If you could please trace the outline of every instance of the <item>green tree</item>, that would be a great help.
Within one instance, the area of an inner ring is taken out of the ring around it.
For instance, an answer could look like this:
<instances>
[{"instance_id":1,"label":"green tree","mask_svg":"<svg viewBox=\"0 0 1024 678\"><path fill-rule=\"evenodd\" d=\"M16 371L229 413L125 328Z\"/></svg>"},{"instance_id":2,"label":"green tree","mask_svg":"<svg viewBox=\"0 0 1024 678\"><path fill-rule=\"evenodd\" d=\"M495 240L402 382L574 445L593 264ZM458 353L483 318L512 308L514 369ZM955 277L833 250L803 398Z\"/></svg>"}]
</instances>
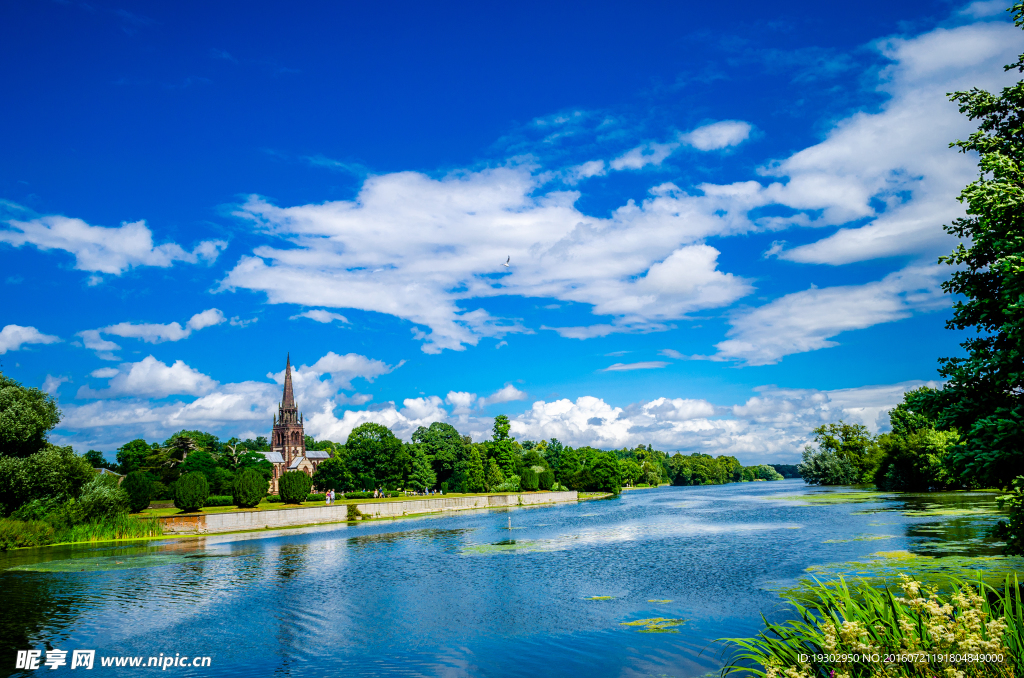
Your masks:
<instances>
[{"instance_id":1,"label":"green tree","mask_svg":"<svg viewBox=\"0 0 1024 678\"><path fill-rule=\"evenodd\" d=\"M383 425L367 422L352 430L346 443L349 454L349 469L355 477L367 477L375 487L383 485L389 489L395 489L401 483L408 460L402 441L396 437L392 431Z\"/></svg>"},{"instance_id":2,"label":"green tree","mask_svg":"<svg viewBox=\"0 0 1024 678\"><path fill-rule=\"evenodd\" d=\"M829 482L820 482L811 484L852 484L872 482L884 454L865 426L857 424L847 424L841 420L837 423L832 423L820 426L813 431L820 452L834 455L845 462L841 468L851 467L856 471L851 478L845 470L841 476L849 480L843 483ZM824 459L828 468L840 468L827 459ZM806 451L803 459L807 462ZM804 478L809 478L800 471ZM840 477L833 475L832 479Z\"/></svg>"},{"instance_id":3,"label":"green tree","mask_svg":"<svg viewBox=\"0 0 1024 678\"><path fill-rule=\"evenodd\" d=\"M458 462L453 479L459 491L471 493L486 491L486 475L482 457L476 445L469 445L463 459Z\"/></svg>"},{"instance_id":4,"label":"green tree","mask_svg":"<svg viewBox=\"0 0 1024 678\"><path fill-rule=\"evenodd\" d=\"M305 500L309 493L312 486L312 479L306 473L297 470L284 472L279 479L279 493L283 503L300 504Z\"/></svg>"},{"instance_id":5,"label":"green tree","mask_svg":"<svg viewBox=\"0 0 1024 678\"><path fill-rule=\"evenodd\" d=\"M144 439L135 439L118 448L116 456L120 473L127 475L132 472L143 468L146 464L146 460L153 452L153 447L148 444Z\"/></svg>"},{"instance_id":6,"label":"green tree","mask_svg":"<svg viewBox=\"0 0 1024 678\"><path fill-rule=\"evenodd\" d=\"M628 459L620 463L620 468L622 475L623 483L629 485L635 484L641 475L641 468L633 459Z\"/></svg>"},{"instance_id":7,"label":"green tree","mask_svg":"<svg viewBox=\"0 0 1024 678\"><path fill-rule=\"evenodd\" d=\"M20 383L0 373L0 456L26 457L39 451L45 446L47 433L57 425L61 418L61 413L54 398L39 389L23 387Z\"/></svg>"},{"instance_id":8,"label":"green tree","mask_svg":"<svg viewBox=\"0 0 1024 678\"><path fill-rule=\"evenodd\" d=\"M932 409L938 413L940 429L956 429L962 436L962 445L950 453L950 465L957 474L975 483L1007 487L1015 477L1024 473L1024 330L1024 186L1024 135L1021 131L1024 114L1024 80L995 94L975 88L950 95L966 118L978 122L978 129L965 141L951 143L962 152L979 154L979 178L964 188L957 199L966 206L966 217L954 221L944 229L961 240L952 253L938 261L956 267L942 290L956 297L947 329L975 329L975 334L961 343L968 355L941 359L939 373L949 381L931 400ZM1024 27L1024 2L1012 6L1015 25ZM1004 69L1024 73L1024 54Z\"/></svg>"},{"instance_id":9,"label":"green tree","mask_svg":"<svg viewBox=\"0 0 1024 678\"><path fill-rule=\"evenodd\" d=\"M78 497L84 485L95 477L95 471L82 457L75 454L72 448L47 445L44 449L24 458L6 456L0 457L0 515L7 515L22 505L35 499L50 498L61 503Z\"/></svg>"},{"instance_id":10,"label":"green tree","mask_svg":"<svg viewBox=\"0 0 1024 678\"><path fill-rule=\"evenodd\" d=\"M814 450L811 446L806 446L803 452L803 462L798 465L799 473L807 484L816 485L845 485L858 483L859 478L859 471L847 457L841 456L831 449Z\"/></svg>"},{"instance_id":11,"label":"green tree","mask_svg":"<svg viewBox=\"0 0 1024 678\"><path fill-rule=\"evenodd\" d=\"M269 483L263 476L253 469L242 469L235 478L232 487L232 496L234 504L241 508L252 508L257 506L267 494L269 487Z\"/></svg>"},{"instance_id":12,"label":"green tree","mask_svg":"<svg viewBox=\"0 0 1024 678\"><path fill-rule=\"evenodd\" d=\"M353 478L344 459L333 457L319 463L317 468L312 477L313 483L316 487L327 490L344 491L353 488Z\"/></svg>"},{"instance_id":13,"label":"green tree","mask_svg":"<svg viewBox=\"0 0 1024 678\"><path fill-rule=\"evenodd\" d=\"M430 459L437 478L438 483L447 482L452 476L463 449L464 444L461 434L450 424L438 422L433 422L428 428L420 427L412 434L412 441L424 446Z\"/></svg>"},{"instance_id":14,"label":"green tree","mask_svg":"<svg viewBox=\"0 0 1024 678\"><path fill-rule=\"evenodd\" d=\"M105 459L102 452L97 450L90 450L84 454L83 457L89 464L95 468L110 468L110 464Z\"/></svg>"},{"instance_id":15,"label":"green tree","mask_svg":"<svg viewBox=\"0 0 1024 678\"><path fill-rule=\"evenodd\" d=\"M121 486L128 495L130 508L132 512L136 513L140 512L149 506L153 496L153 482L150 476L145 471L136 470L126 475Z\"/></svg>"},{"instance_id":16,"label":"green tree","mask_svg":"<svg viewBox=\"0 0 1024 678\"><path fill-rule=\"evenodd\" d=\"M417 490L433 488L437 481L437 477L425 448L421 445L413 445L407 446L409 455L411 459L410 468L411 469L408 477L408 486Z\"/></svg>"},{"instance_id":17,"label":"green tree","mask_svg":"<svg viewBox=\"0 0 1024 678\"><path fill-rule=\"evenodd\" d=\"M208 482L205 475L199 472L193 472L181 476L174 484L174 505L182 511L191 512L201 510L210 494Z\"/></svg>"}]
</instances>

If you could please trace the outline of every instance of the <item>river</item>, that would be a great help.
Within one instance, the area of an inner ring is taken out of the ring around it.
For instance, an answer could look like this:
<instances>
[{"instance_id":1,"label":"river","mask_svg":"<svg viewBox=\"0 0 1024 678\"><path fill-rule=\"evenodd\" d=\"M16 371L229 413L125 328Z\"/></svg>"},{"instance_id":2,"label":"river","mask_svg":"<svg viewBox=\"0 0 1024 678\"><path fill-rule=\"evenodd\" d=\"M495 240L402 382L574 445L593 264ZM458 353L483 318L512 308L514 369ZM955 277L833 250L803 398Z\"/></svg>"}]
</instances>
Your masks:
<instances>
[{"instance_id":1,"label":"river","mask_svg":"<svg viewBox=\"0 0 1024 678\"><path fill-rule=\"evenodd\" d=\"M181 538L117 545L65 546L0 553L0 662L12 675L78 675L70 669L72 649L95 649L98 675L129 675L139 671L101 667L101 656L210 656L209 668L171 667L166 671L177 676L615 676L699 676L719 670L723 661L718 638L754 635L761 627L761 612L774 619L786 613L778 592L810 574L891 573L903 568L935 568L947 564L994 569L1020 567L1019 560L994 557L1000 550L983 535L997 517L992 493L898 495L843 488L811 488L796 480L703 487L671 487L628 491L618 498L553 506L465 512L441 516L201 538ZM16 650L68 649L68 664L55 670L15 671Z\"/></svg>"}]
</instances>

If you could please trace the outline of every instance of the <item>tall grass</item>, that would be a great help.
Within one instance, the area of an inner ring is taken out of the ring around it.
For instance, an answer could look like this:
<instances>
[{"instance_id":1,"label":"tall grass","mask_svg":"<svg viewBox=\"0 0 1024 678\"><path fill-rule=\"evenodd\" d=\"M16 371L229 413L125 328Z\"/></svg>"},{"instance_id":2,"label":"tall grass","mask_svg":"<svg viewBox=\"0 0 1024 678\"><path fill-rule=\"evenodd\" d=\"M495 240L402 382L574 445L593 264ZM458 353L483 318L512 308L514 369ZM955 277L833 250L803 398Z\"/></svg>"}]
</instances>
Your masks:
<instances>
[{"instance_id":1,"label":"tall grass","mask_svg":"<svg viewBox=\"0 0 1024 678\"><path fill-rule=\"evenodd\" d=\"M41 546L57 543L90 542L162 536L162 526L159 520L143 519L127 515L120 515L110 518L56 528L47 522L34 520L25 521L0 518L0 551L9 550L15 548Z\"/></svg>"},{"instance_id":2,"label":"tall grass","mask_svg":"<svg viewBox=\"0 0 1024 678\"><path fill-rule=\"evenodd\" d=\"M1000 590L979 581L966 581L948 576L940 589L900 575L901 596L863 581L852 588L842 579L832 584L816 582L787 597L800 618L780 623L765 623L767 629L754 638L725 640L736 648L730 662L722 671L723 677L735 674L759 676L766 678L862 678L871 676L964 678L986 676L1012 677L1024 675L1024 613L1020 585L1015 574L1007 576ZM1001 661L971 661L971 656L1003 656ZM936 655L954 655L954 661L937 660ZM965 661L955 661L957 654Z\"/></svg>"}]
</instances>

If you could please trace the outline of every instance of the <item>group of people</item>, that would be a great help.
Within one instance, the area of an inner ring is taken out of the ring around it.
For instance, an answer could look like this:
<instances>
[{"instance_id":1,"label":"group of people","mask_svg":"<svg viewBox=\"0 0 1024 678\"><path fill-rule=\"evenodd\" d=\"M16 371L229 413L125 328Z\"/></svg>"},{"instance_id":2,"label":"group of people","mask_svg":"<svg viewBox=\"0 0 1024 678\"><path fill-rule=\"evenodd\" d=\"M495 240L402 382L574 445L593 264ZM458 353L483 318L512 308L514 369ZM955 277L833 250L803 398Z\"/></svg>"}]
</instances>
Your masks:
<instances>
[{"instance_id":1,"label":"group of people","mask_svg":"<svg viewBox=\"0 0 1024 678\"><path fill-rule=\"evenodd\" d=\"M325 493L325 505L330 505L334 504L335 500L335 492L332 488Z\"/></svg>"}]
</instances>

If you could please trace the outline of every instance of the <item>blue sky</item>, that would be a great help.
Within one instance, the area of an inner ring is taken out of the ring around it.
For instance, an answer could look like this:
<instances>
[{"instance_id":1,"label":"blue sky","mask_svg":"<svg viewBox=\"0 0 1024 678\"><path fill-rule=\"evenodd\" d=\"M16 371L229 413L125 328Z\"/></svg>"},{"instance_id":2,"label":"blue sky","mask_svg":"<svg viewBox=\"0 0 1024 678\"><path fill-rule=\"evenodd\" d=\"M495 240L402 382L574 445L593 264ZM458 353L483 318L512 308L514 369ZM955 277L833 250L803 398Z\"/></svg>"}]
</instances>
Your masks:
<instances>
[{"instance_id":1,"label":"blue sky","mask_svg":"<svg viewBox=\"0 0 1024 678\"><path fill-rule=\"evenodd\" d=\"M1002 69L1023 47L1000 1L948 3L594 3L524 3L498 8L472 3L173 4L7 3L0 11L0 92L0 267L0 363L5 374L56 394L65 415L54 441L109 452L135 436L157 440L180 428L202 428L226 437L268 434L289 350L309 434L339 441L365 420L385 423L406 440L417 426L446 420L479 441L498 412L510 415L516 437L609 447L650 443L663 450L735 455L745 462L794 462L815 425L844 418L881 431L904 390L936 380L936 357L957 354L960 336L943 328L951 301L938 288L949 272L935 261L955 244L940 227L963 212L954 197L976 173L974 160L946 147L972 130L944 93L973 86L995 89L1013 81Z\"/></svg>"}]
</instances>

